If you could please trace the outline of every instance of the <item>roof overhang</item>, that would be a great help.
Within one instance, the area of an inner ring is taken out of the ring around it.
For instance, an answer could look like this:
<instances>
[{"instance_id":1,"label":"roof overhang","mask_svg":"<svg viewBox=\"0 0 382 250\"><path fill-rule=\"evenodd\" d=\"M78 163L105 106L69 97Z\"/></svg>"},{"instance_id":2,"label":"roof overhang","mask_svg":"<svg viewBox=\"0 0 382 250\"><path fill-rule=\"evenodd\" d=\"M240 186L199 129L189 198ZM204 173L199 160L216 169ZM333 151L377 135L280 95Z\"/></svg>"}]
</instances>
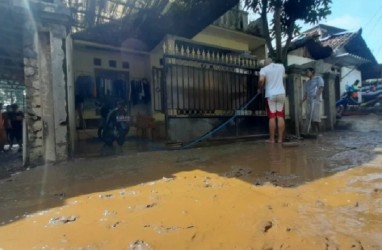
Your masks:
<instances>
[{"instance_id":1,"label":"roof overhang","mask_svg":"<svg viewBox=\"0 0 382 250\"><path fill-rule=\"evenodd\" d=\"M350 53L343 53L334 56L326 60L329 62L335 64L339 64L342 66L359 66L370 62L370 61L366 59L355 55Z\"/></svg>"},{"instance_id":2,"label":"roof overhang","mask_svg":"<svg viewBox=\"0 0 382 250\"><path fill-rule=\"evenodd\" d=\"M215 35L223 37L228 39L232 39L232 37L235 37L235 40L238 41L242 42L248 45L248 51L252 51L265 46L266 42L264 38L257 36L256 36L239 31L222 27L221 27L214 25L210 25L205 29L202 31L208 32Z\"/></svg>"}]
</instances>

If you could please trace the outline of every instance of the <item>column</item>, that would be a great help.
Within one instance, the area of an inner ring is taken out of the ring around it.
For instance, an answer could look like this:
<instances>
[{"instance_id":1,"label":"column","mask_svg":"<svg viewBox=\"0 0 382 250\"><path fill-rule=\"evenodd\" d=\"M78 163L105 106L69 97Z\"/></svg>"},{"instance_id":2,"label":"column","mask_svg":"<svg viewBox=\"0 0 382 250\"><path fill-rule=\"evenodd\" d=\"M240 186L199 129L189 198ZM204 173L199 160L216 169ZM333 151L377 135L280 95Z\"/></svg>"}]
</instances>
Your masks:
<instances>
[{"instance_id":1,"label":"column","mask_svg":"<svg viewBox=\"0 0 382 250\"><path fill-rule=\"evenodd\" d=\"M64 7L56 3L50 3L40 2L36 5L32 2L33 7L23 6L25 15L24 35L23 39L24 49L25 79L27 107L26 117L27 129L27 156L30 165L37 165L48 162L54 162L66 160L68 156L68 122L67 113L68 108L67 87L67 78L65 66L65 46L64 42L67 35L67 29L66 24L69 23L69 14Z\"/></svg>"},{"instance_id":2,"label":"column","mask_svg":"<svg viewBox=\"0 0 382 250\"><path fill-rule=\"evenodd\" d=\"M296 65L292 65L294 66L289 67L287 71L288 76L286 86L286 93L288 97L289 101L289 111L291 118L291 127L287 129L293 131L298 136L300 136L302 127L302 112L300 104L303 94L302 83L301 76L303 72L302 68Z\"/></svg>"},{"instance_id":3,"label":"column","mask_svg":"<svg viewBox=\"0 0 382 250\"><path fill-rule=\"evenodd\" d=\"M23 139L27 149L26 156L26 163L29 164L35 165L43 163L43 128L42 113L41 98L40 94L41 90L40 85L39 64L38 55L38 47L37 28L32 17L27 15L23 30L23 38L24 70L26 97L26 110L25 119L27 130L27 137Z\"/></svg>"},{"instance_id":4,"label":"column","mask_svg":"<svg viewBox=\"0 0 382 250\"><path fill-rule=\"evenodd\" d=\"M336 122L336 108L335 87L335 81L336 75L332 73L324 73L323 76L325 85L323 93L323 97L325 105L324 107L325 113L327 117L325 127L326 125L326 129L334 130L334 126Z\"/></svg>"}]
</instances>

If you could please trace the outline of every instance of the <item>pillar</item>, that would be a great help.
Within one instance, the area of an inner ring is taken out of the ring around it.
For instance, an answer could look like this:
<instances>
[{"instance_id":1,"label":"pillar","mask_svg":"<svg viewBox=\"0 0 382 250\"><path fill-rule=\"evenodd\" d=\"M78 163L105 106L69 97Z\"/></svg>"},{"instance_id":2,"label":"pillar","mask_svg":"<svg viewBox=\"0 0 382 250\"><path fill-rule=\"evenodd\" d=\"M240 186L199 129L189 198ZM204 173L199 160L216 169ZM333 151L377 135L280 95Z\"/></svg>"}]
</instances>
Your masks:
<instances>
[{"instance_id":1,"label":"pillar","mask_svg":"<svg viewBox=\"0 0 382 250\"><path fill-rule=\"evenodd\" d=\"M302 127L302 112L301 108L300 103L302 99L303 93L302 81L301 76L303 72L303 68L297 65L292 65L294 66L289 67L287 71L288 76L286 86L286 93L289 99L289 111L291 119L290 128L287 129L293 131L296 136L300 136Z\"/></svg>"},{"instance_id":2,"label":"pillar","mask_svg":"<svg viewBox=\"0 0 382 250\"><path fill-rule=\"evenodd\" d=\"M327 117L325 127L326 125L326 129L334 130L334 128L336 121L336 107L335 86L335 81L336 75L332 73L327 73L323 74L323 76L324 81L325 85L323 93L324 104L325 106L324 107L325 113Z\"/></svg>"},{"instance_id":3,"label":"pillar","mask_svg":"<svg viewBox=\"0 0 382 250\"><path fill-rule=\"evenodd\" d=\"M68 105L67 90L64 43L67 36L67 23L69 23L69 12L65 12L65 8L59 4L41 2L32 6L24 6L25 18L23 43L24 47L23 54L24 52L26 99L27 151L27 157L30 165L36 165L47 162L54 162L66 160L68 156L68 144L70 141L68 138Z\"/></svg>"}]
</instances>

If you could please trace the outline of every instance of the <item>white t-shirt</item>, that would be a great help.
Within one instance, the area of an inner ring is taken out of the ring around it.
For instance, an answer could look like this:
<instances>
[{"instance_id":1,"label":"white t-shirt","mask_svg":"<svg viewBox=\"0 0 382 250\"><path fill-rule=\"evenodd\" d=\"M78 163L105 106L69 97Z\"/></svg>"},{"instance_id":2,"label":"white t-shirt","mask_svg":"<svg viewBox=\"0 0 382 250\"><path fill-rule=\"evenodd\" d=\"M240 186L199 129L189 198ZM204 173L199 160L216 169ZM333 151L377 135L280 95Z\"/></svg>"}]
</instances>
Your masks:
<instances>
[{"instance_id":1,"label":"white t-shirt","mask_svg":"<svg viewBox=\"0 0 382 250\"><path fill-rule=\"evenodd\" d=\"M260 76L264 76L265 78L265 96L266 98L272 96L281 94L285 94L285 90L283 82L283 80L285 73L285 69L283 65L281 64L272 63L260 69Z\"/></svg>"}]
</instances>

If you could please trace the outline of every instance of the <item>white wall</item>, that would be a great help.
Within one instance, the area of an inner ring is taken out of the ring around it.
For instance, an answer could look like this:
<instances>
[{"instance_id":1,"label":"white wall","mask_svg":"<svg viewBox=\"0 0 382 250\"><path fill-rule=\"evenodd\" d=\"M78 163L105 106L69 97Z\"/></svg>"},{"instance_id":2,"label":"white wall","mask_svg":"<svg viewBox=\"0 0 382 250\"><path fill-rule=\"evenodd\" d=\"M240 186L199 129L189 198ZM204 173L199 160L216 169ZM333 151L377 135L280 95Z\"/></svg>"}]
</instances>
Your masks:
<instances>
[{"instance_id":1,"label":"white wall","mask_svg":"<svg viewBox=\"0 0 382 250\"><path fill-rule=\"evenodd\" d=\"M302 65L306 63L308 63L313 61L315 61L309 58L302 57L294 55L288 55L287 59L288 63L288 66L293 65Z\"/></svg>"},{"instance_id":2,"label":"white wall","mask_svg":"<svg viewBox=\"0 0 382 250\"><path fill-rule=\"evenodd\" d=\"M110 51L98 49L92 49L77 45L74 47L73 64L75 78L79 75L84 74L88 74L94 77L95 69L116 70L129 72L130 79L137 78L151 78L150 57L151 56L142 54L130 52L126 52ZM103 61L101 66L94 66L93 61L94 58L99 58ZM109 67L109 60L115 60L117 63L117 68ZM130 67L127 69L122 68L122 62L128 62Z\"/></svg>"},{"instance_id":3,"label":"white wall","mask_svg":"<svg viewBox=\"0 0 382 250\"><path fill-rule=\"evenodd\" d=\"M352 68L346 67L342 67L341 70L340 92L342 95L346 90L346 85L350 86L357 80L361 81L360 82L358 86L361 87L362 82L361 73L359 70ZM362 97L359 93L359 102L363 101L362 100Z\"/></svg>"}]
</instances>

